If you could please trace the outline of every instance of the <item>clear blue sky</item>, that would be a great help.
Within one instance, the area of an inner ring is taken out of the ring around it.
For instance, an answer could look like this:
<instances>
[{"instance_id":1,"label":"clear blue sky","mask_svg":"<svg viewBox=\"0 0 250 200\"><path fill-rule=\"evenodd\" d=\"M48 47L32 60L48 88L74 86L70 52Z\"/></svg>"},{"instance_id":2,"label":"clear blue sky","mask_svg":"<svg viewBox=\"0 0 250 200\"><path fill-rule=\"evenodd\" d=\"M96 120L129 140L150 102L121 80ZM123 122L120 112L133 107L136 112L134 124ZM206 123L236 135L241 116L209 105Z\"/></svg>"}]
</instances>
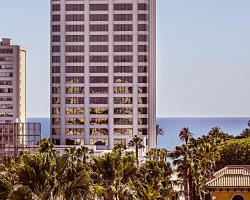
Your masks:
<instances>
[{"instance_id":1,"label":"clear blue sky","mask_svg":"<svg viewBox=\"0 0 250 200\"><path fill-rule=\"evenodd\" d=\"M157 116L250 116L250 18L250 0L184 0L180 1L174 0L157 0ZM28 52L27 81L27 93L28 117L49 116L49 0L0 0L0 37L8 37L13 38L14 42L25 46Z\"/></svg>"}]
</instances>

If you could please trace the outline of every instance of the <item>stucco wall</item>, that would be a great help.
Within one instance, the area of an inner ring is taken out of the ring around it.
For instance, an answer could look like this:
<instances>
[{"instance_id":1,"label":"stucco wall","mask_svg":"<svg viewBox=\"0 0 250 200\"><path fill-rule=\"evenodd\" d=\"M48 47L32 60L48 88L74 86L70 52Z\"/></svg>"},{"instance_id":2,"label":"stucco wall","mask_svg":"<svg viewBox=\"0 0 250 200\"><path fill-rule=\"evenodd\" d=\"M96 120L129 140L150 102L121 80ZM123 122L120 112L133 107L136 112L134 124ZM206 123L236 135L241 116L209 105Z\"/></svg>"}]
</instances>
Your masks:
<instances>
[{"instance_id":1,"label":"stucco wall","mask_svg":"<svg viewBox=\"0 0 250 200\"><path fill-rule=\"evenodd\" d=\"M214 200L232 200L232 198L236 195L242 195L245 199L246 200L250 200L250 192L227 192L225 191L221 192L217 191L219 192L212 192L212 197L216 197L216 199Z\"/></svg>"}]
</instances>

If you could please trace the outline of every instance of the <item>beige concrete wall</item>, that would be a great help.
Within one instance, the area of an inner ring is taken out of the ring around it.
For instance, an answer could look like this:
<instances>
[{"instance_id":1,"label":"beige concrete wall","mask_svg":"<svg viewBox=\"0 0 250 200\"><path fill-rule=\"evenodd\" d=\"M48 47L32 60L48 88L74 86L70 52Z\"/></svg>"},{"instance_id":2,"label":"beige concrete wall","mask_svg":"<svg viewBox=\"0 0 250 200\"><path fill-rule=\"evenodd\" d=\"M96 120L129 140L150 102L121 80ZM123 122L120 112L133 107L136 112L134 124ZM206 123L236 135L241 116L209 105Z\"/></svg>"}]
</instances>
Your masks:
<instances>
[{"instance_id":1,"label":"beige concrete wall","mask_svg":"<svg viewBox=\"0 0 250 200\"><path fill-rule=\"evenodd\" d=\"M20 48L19 57L19 120L24 123L26 120L26 50L22 48Z\"/></svg>"}]
</instances>

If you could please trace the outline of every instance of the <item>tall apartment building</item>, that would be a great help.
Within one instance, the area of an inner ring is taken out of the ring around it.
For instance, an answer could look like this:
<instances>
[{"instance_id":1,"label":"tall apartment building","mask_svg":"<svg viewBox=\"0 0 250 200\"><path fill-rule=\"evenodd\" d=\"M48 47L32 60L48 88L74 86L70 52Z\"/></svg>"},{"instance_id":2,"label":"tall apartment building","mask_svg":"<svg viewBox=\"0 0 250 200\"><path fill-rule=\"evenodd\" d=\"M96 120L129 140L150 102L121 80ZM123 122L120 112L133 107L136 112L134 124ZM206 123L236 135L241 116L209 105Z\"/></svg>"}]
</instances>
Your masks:
<instances>
[{"instance_id":1,"label":"tall apartment building","mask_svg":"<svg viewBox=\"0 0 250 200\"><path fill-rule=\"evenodd\" d=\"M0 123L6 123L25 122L26 114L26 50L18 45L12 45L10 39L3 38L0 44Z\"/></svg>"},{"instance_id":2,"label":"tall apartment building","mask_svg":"<svg viewBox=\"0 0 250 200\"><path fill-rule=\"evenodd\" d=\"M156 26L155 22L156 16L156 0L51 0L51 125L51 139L56 144L69 145L76 144L97 145L99 149L112 149L115 143L122 142L126 143L135 135L141 136L150 148L155 145L156 114L155 107L155 100L156 40Z\"/></svg>"}]
</instances>

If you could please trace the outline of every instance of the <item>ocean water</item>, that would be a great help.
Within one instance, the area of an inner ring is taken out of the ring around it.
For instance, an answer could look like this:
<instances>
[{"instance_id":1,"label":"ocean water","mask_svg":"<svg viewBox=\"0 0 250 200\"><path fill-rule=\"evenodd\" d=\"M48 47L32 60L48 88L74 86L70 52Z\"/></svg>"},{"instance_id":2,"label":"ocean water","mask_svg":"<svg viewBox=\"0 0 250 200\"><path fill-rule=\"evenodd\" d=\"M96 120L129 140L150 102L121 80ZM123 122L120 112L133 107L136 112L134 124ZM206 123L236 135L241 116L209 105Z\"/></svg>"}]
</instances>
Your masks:
<instances>
[{"instance_id":1,"label":"ocean water","mask_svg":"<svg viewBox=\"0 0 250 200\"><path fill-rule=\"evenodd\" d=\"M187 126L191 132L197 137L204 134L208 133L213 127L219 127L225 132L235 135L239 134L243 130L247 127L247 123L250 118L246 117L233 117L211 118L180 118L182 117L174 118L169 117L165 118L157 118L157 122L160 126L165 132L163 136L159 136L157 146L166 148L170 150L173 150L175 146L181 143L178 136L181 129ZM30 122L37 122L41 123L41 127L42 137L49 137L50 133L50 118L28 118L27 121Z\"/></svg>"},{"instance_id":2,"label":"ocean water","mask_svg":"<svg viewBox=\"0 0 250 200\"><path fill-rule=\"evenodd\" d=\"M157 122L160 126L160 127L164 129L165 132L163 136L159 136L157 144L158 147L162 147L166 148L170 150L173 150L175 146L181 143L179 139L179 133L182 128L187 127L188 127L191 133L193 133L194 137L197 137L208 133L213 127L217 127L221 128L224 132L235 135L242 133L240 132L246 128L247 128L247 123L250 118L246 117L222 117L220 118L157 118Z\"/></svg>"}]
</instances>

